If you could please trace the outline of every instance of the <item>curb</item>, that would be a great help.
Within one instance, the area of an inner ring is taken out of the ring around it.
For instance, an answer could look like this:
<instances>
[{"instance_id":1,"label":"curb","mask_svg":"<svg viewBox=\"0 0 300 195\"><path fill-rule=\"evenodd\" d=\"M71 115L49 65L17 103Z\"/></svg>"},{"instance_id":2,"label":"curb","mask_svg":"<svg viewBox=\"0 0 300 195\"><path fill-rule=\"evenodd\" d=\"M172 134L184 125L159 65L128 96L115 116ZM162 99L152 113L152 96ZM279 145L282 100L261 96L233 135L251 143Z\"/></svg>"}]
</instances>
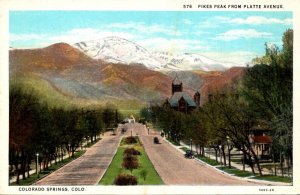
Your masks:
<instances>
[{"instance_id":1,"label":"curb","mask_svg":"<svg viewBox=\"0 0 300 195\"><path fill-rule=\"evenodd\" d=\"M237 179L242 179L252 183L254 182L262 184L265 184L269 186L271 185L278 186L290 186L294 185L292 183L276 182L268 181L264 180L252 179L245 177L239 177L233 174L228 173L217 168L216 167L209 164L197 158L195 158L193 159L197 161L202 165L204 165L212 168L223 174L225 174L229 176L233 177ZM180 146L178 147L174 145L168 140L166 138L162 138L173 147L177 149L180 153L184 154L184 150L183 152L179 147L183 147L185 146Z\"/></svg>"},{"instance_id":2,"label":"curb","mask_svg":"<svg viewBox=\"0 0 300 195\"><path fill-rule=\"evenodd\" d=\"M75 160L80 158L81 157L85 154L87 150L85 150L81 155L76 158L73 159L67 163L64 164L59 167L58 168L58 169L52 171L47 174L46 174L43 176L39 178L33 182L28 185L33 185L37 183L39 181L53 173L59 170L65 166L71 163Z\"/></svg>"},{"instance_id":3,"label":"curb","mask_svg":"<svg viewBox=\"0 0 300 195\"><path fill-rule=\"evenodd\" d=\"M121 135L119 140L118 147L116 147L116 151L115 149L114 154L110 161L108 166L101 176L100 176L98 180L94 185L99 185L99 183L107 171L111 163L115 156L120 145L120 143L122 139L124 136L125 135Z\"/></svg>"}]
</instances>

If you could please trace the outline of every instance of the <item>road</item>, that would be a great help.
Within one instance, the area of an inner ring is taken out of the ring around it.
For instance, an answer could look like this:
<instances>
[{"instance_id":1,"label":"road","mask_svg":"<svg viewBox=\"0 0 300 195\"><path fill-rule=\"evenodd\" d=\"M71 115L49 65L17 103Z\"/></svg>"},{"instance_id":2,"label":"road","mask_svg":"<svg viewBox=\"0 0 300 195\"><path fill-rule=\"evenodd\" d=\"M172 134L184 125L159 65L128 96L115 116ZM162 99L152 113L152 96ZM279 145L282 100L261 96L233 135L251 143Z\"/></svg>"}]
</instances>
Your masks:
<instances>
[{"instance_id":1,"label":"road","mask_svg":"<svg viewBox=\"0 0 300 195\"><path fill-rule=\"evenodd\" d=\"M166 185L256 185L255 183L229 176L193 159L188 159L184 158L184 155L158 135L155 132L151 131L149 136L145 126L141 124L136 123L134 124L126 124L127 128L127 132L123 135L138 135L148 155L156 170ZM119 144L122 135L119 130L116 136L113 136L108 133L97 143L87 150L84 155L46 177L37 182L35 185L96 185L103 176L111 161ZM152 139L156 136L159 137L160 144L154 144Z\"/></svg>"},{"instance_id":2,"label":"road","mask_svg":"<svg viewBox=\"0 0 300 195\"><path fill-rule=\"evenodd\" d=\"M119 132L116 136L112 136L110 132L107 132L102 138L102 139L86 151L82 156L68 164L44 178L35 183L35 185L96 185L100 179L101 179L113 158L122 136L121 136Z\"/></svg>"},{"instance_id":3,"label":"road","mask_svg":"<svg viewBox=\"0 0 300 195\"><path fill-rule=\"evenodd\" d=\"M172 185L258 185L253 182L251 182L227 175L220 172L212 168L193 159L188 159L184 158L184 155L158 135L151 131L149 136L148 132L144 126L140 124L129 125L129 130L132 130L134 134L138 134L143 144L146 151L156 170L166 185ZM152 139L156 136L160 139L160 144L154 144Z\"/></svg>"}]
</instances>

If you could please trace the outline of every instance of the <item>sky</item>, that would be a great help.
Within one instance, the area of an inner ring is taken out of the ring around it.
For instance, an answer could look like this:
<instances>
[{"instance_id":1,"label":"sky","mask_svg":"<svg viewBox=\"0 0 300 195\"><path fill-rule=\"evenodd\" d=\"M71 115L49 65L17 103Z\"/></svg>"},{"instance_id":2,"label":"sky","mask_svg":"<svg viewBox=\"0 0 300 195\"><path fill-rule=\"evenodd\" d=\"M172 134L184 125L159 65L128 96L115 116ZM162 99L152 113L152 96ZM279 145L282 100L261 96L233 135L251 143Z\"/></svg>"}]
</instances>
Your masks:
<instances>
[{"instance_id":1,"label":"sky","mask_svg":"<svg viewBox=\"0 0 300 195\"><path fill-rule=\"evenodd\" d=\"M10 47L17 48L32 48L45 47L54 43L63 42L71 44L78 42L100 39L104 37L112 36L116 36L127 39L136 43L151 51L164 51L176 53L198 53L216 60L238 63L244 65L257 56L262 56L265 51L264 43L271 43L275 44L280 48L282 44L282 35L288 29L293 27L293 21L292 12L244 12L196 11L192 12L178 11L10 11L9 16L9 25Z\"/></svg>"}]
</instances>

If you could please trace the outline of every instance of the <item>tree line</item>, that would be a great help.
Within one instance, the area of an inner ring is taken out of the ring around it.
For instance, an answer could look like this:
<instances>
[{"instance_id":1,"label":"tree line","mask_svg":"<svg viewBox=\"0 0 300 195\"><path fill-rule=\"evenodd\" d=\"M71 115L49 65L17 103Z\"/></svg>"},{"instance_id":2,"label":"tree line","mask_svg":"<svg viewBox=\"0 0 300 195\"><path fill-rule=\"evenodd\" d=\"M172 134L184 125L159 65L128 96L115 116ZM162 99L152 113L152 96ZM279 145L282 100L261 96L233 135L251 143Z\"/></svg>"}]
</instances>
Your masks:
<instances>
[{"instance_id":1,"label":"tree line","mask_svg":"<svg viewBox=\"0 0 300 195\"><path fill-rule=\"evenodd\" d=\"M74 156L74 152L81 146L90 142L95 142L100 133L106 129L115 127L121 118L120 114L116 108L112 106L108 106L100 108L66 108L58 107L54 108L41 100L35 91L20 83L14 82L10 83L9 102L9 164L11 168L17 175L17 184L21 174L24 180L29 176L30 166L36 159L36 154L38 154L39 162L43 165L43 169L47 169L52 160L57 161L63 160L64 155Z\"/></svg>"},{"instance_id":2,"label":"tree line","mask_svg":"<svg viewBox=\"0 0 300 195\"><path fill-rule=\"evenodd\" d=\"M265 128L271 129L270 134L272 138L271 153L273 161L278 162L282 165L283 161L287 162L288 169L292 166L293 158L293 143L292 139L293 131L293 103L292 99L293 95L293 30L289 29L282 35L282 50L275 45L265 44L266 51L264 56L253 59L253 66L248 66L243 77L240 81L235 81L234 87L230 87L221 93L211 94L208 102L204 103L202 107L189 114L185 114L171 109L167 104L159 105L155 105L141 110L141 115L161 129L175 142L185 139L191 139L196 146L200 154L204 155L204 147L214 148L217 159L217 153L221 154L226 166L226 158L225 149L229 153L228 157L230 158L230 153L234 147L243 153L243 161L249 165L254 173L254 165L258 168L259 174L262 175L258 157L253 149L253 145L249 136L254 127L261 126Z\"/></svg>"}]
</instances>

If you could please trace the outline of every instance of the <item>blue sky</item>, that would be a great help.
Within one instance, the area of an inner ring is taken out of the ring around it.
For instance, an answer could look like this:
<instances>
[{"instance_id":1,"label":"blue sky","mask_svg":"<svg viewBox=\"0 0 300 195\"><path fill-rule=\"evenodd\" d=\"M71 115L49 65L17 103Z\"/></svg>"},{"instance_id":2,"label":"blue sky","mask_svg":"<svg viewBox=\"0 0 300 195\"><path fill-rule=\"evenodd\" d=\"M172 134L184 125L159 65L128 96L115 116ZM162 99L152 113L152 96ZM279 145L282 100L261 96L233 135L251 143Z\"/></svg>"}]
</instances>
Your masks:
<instances>
[{"instance_id":1,"label":"blue sky","mask_svg":"<svg viewBox=\"0 0 300 195\"><path fill-rule=\"evenodd\" d=\"M289 28L292 28L292 12L216 12L212 11L206 12L162 11L164 12L154 11L10 11L9 17L10 46L16 48L29 48L44 47L57 42L65 42L71 44L82 41L98 39L109 36L117 36L133 41L151 51L167 51L175 53L199 53L218 60L233 62L241 64L245 64L253 58L264 54L264 43L274 43L280 47L283 32Z\"/></svg>"}]
</instances>

